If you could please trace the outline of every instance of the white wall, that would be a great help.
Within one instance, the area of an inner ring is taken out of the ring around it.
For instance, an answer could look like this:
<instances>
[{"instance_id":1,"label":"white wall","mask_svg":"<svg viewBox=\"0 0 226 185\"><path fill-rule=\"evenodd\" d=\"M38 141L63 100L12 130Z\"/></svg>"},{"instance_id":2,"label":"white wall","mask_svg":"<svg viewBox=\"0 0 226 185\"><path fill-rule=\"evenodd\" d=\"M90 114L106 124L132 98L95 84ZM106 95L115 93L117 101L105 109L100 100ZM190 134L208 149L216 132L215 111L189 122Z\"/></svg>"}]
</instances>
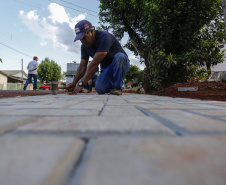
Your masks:
<instances>
[{"instance_id":1,"label":"white wall","mask_svg":"<svg viewBox=\"0 0 226 185\"><path fill-rule=\"evenodd\" d=\"M0 84L3 84L3 89L1 90L7 90L7 76L4 75L0 73Z\"/></svg>"}]
</instances>

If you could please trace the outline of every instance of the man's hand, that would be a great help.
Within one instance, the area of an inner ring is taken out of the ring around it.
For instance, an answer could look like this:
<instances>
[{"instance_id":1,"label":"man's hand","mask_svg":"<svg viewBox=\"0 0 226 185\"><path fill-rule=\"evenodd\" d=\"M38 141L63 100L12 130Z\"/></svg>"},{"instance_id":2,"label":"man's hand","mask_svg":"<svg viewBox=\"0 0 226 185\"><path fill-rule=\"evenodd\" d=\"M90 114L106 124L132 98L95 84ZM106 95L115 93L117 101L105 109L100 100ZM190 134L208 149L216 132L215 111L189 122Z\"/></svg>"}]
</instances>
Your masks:
<instances>
[{"instance_id":1,"label":"man's hand","mask_svg":"<svg viewBox=\"0 0 226 185\"><path fill-rule=\"evenodd\" d=\"M91 78L88 82L88 85L92 85L92 81Z\"/></svg>"},{"instance_id":2,"label":"man's hand","mask_svg":"<svg viewBox=\"0 0 226 185\"><path fill-rule=\"evenodd\" d=\"M71 83L67 85L66 88L68 91L73 91L75 86L77 85L73 83Z\"/></svg>"},{"instance_id":3,"label":"man's hand","mask_svg":"<svg viewBox=\"0 0 226 185\"><path fill-rule=\"evenodd\" d=\"M74 89L72 93L69 94L71 95L75 95L80 92L80 91L84 88L77 85Z\"/></svg>"}]
</instances>

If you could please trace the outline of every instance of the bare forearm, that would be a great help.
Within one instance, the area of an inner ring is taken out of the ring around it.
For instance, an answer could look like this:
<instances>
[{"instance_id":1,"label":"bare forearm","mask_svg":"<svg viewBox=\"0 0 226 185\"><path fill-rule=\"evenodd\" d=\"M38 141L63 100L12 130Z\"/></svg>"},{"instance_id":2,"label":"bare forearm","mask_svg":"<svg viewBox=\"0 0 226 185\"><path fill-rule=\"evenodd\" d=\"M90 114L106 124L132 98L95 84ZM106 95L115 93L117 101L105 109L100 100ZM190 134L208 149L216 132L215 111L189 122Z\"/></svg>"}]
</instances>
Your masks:
<instances>
[{"instance_id":1,"label":"bare forearm","mask_svg":"<svg viewBox=\"0 0 226 185\"><path fill-rule=\"evenodd\" d=\"M72 83L73 83L75 86L77 82L84 76L86 69L86 67L85 66L81 66L81 64L77 70L76 76L74 78Z\"/></svg>"},{"instance_id":2,"label":"bare forearm","mask_svg":"<svg viewBox=\"0 0 226 185\"><path fill-rule=\"evenodd\" d=\"M95 73L96 71L97 66L98 68L98 63L94 63L92 62L88 67L88 68L83 78L82 77L82 82L85 84L90 80Z\"/></svg>"},{"instance_id":3,"label":"bare forearm","mask_svg":"<svg viewBox=\"0 0 226 185\"><path fill-rule=\"evenodd\" d=\"M37 65L35 68L31 69L27 66L28 71L30 71L30 72L35 70L39 67Z\"/></svg>"},{"instance_id":4,"label":"bare forearm","mask_svg":"<svg viewBox=\"0 0 226 185\"><path fill-rule=\"evenodd\" d=\"M88 67L88 68L83 78L82 77L82 82L85 84L90 80L95 73L96 71L96 69L100 63L104 58L107 54L107 52L98 52L100 53L96 53L93 59L93 60Z\"/></svg>"},{"instance_id":5,"label":"bare forearm","mask_svg":"<svg viewBox=\"0 0 226 185\"><path fill-rule=\"evenodd\" d=\"M37 69L39 67L36 67L31 70L32 71L33 71Z\"/></svg>"}]
</instances>

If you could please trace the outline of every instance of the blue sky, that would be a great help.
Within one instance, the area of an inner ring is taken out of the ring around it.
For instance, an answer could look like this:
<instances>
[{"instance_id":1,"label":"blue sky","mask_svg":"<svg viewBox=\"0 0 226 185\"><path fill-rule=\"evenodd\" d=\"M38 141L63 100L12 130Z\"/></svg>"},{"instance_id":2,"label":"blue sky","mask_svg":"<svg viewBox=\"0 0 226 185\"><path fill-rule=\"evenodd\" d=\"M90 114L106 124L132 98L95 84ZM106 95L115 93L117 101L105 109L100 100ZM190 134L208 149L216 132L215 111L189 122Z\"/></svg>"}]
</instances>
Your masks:
<instances>
[{"instance_id":1,"label":"blue sky","mask_svg":"<svg viewBox=\"0 0 226 185\"><path fill-rule=\"evenodd\" d=\"M40 63L46 56L61 65L62 71L66 71L67 63L74 61L80 63L80 41L74 42L75 33L74 30L74 25L79 21L85 19L89 20L97 28L99 19L98 16L100 2L97 0L84 0L80 1L76 0L39 0L41 1L33 0L0 0L0 21L1 25L0 30L0 57L3 61L0 65L0 70L21 70L21 59L23 59L24 66L23 69L27 72L26 68L28 63L32 60L33 56L38 56ZM140 64L138 59L129 51L125 49L129 57L132 64L137 65L141 70L145 66ZM226 62L215 67L214 70L222 71L226 71ZM126 43L127 38L125 37L122 41L122 45Z\"/></svg>"},{"instance_id":2,"label":"blue sky","mask_svg":"<svg viewBox=\"0 0 226 185\"><path fill-rule=\"evenodd\" d=\"M85 19L89 20L95 27L99 26L98 22L99 20L98 16L99 8L98 8L100 4L98 0L84 0L80 1L76 0L43 0L39 1L35 0L0 0L0 21L1 25L0 32L0 57L4 63L0 63L0 70L21 70L21 59L23 59L23 69L27 72L26 68L28 63L32 60L33 56L38 56L40 63L46 56L58 63L61 67L62 71L66 71L67 64L73 61L80 62L80 41L74 42L75 33L73 28L78 21ZM138 65L142 70L144 66L140 65L139 61L130 51L126 50L127 54L128 54L132 64Z\"/></svg>"}]
</instances>

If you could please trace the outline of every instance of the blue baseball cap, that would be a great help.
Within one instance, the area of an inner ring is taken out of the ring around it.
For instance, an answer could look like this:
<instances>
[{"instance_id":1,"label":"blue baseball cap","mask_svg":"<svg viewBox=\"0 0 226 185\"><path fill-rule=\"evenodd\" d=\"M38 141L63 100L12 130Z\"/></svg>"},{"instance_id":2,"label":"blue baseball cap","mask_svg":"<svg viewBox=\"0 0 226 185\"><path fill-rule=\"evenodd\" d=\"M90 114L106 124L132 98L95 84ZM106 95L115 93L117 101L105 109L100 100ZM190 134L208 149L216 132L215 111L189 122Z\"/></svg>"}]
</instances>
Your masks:
<instances>
[{"instance_id":1,"label":"blue baseball cap","mask_svg":"<svg viewBox=\"0 0 226 185\"><path fill-rule=\"evenodd\" d=\"M85 33L88 29L93 28L92 24L88 21L86 20L81 20L83 21L79 21L75 26L75 30L76 36L74 42L78 40L81 40L83 37Z\"/></svg>"}]
</instances>

